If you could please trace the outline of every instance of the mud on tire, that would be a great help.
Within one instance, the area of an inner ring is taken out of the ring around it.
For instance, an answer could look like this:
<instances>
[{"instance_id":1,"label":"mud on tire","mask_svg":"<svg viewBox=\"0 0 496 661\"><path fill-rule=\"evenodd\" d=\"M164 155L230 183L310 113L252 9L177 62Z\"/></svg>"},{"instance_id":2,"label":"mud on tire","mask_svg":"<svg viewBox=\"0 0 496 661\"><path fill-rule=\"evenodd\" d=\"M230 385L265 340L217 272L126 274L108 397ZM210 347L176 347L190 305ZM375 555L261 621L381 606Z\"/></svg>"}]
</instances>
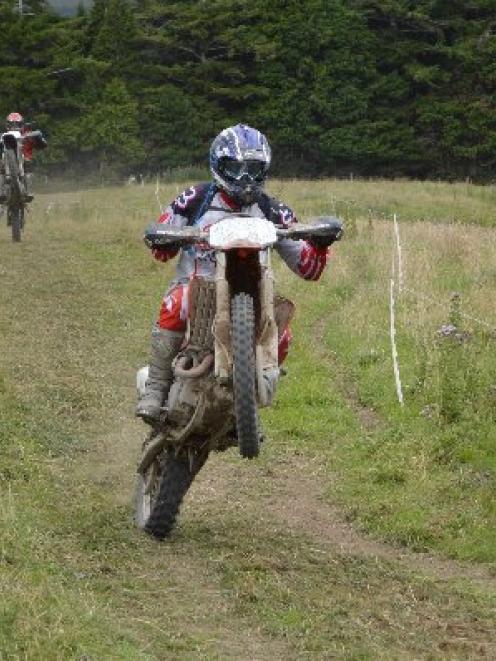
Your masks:
<instances>
[{"instance_id":1,"label":"mud on tire","mask_svg":"<svg viewBox=\"0 0 496 661\"><path fill-rule=\"evenodd\" d=\"M20 182L19 177L19 167L16 155L11 149L5 149L5 157L7 165L9 176L11 190L15 197L20 196L21 192Z\"/></svg>"},{"instance_id":2,"label":"mud on tire","mask_svg":"<svg viewBox=\"0 0 496 661\"><path fill-rule=\"evenodd\" d=\"M231 305L231 323L233 358L233 380L235 411L239 450L241 455L246 458L253 458L259 455L259 427L256 391L255 358L254 352L255 342L255 318L253 298L249 294L239 293L232 298Z\"/></svg>"},{"instance_id":3,"label":"mud on tire","mask_svg":"<svg viewBox=\"0 0 496 661\"><path fill-rule=\"evenodd\" d=\"M208 453L196 455L191 466L188 457L182 456L175 456L174 452L170 450L162 460L162 472L157 478L158 482L156 494L151 500L149 517L145 518L140 510L144 494L139 492L143 487L144 481L142 476L138 476L136 500L136 521L139 527L158 539L164 539L173 529L182 501L193 481L207 459Z\"/></svg>"},{"instance_id":4,"label":"mud on tire","mask_svg":"<svg viewBox=\"0 0 496 661\"><path fill-rule=\"evenodd\" d=\"M19 168L16 155L11 149L6 149L5 153L5 157L9 174L9 181L10 191L8 207L8 224L11 228L12 235L12 239L15 243L21 241L21 232L24 222L24 209L20 198L22 193L19 177Z\"/></svg>"},{"instance_id":5,"label":"mud on tire","mask_svg":"<svg viewBox=\"0 0 496 661\"><path fill-rule=\"evenodd\" d=\"M15 242L21 242L21 232L23 225L23 215L24 211L21 205L9 207L8 212L8 224L10 225L12 234L12 240Z\"/></svg>"}]
</instances>

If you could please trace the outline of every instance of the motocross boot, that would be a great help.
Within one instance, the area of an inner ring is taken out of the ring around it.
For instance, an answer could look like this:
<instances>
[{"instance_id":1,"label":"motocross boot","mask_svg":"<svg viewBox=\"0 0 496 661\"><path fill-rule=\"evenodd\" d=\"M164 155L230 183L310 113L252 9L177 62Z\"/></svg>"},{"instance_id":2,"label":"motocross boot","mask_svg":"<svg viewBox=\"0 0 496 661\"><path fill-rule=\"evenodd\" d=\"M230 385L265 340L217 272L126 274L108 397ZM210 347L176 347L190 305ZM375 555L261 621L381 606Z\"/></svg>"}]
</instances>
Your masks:
<instances>
[{"instance_id":1,"label":"motocross boot","mask_svg":"<svg viewBox=\"0 0 496 661\"><path fill-rule=\"evenodd\" d=\"M143 418L147 422L154 422L159 418L161 408L170 388L173 378L172 363L180 348L184 337L183 332L178 332L157 328L152 331L151 350L148 377L146 382L145 391L136 408L136 416Z\"/></svg>"}]
</instances>

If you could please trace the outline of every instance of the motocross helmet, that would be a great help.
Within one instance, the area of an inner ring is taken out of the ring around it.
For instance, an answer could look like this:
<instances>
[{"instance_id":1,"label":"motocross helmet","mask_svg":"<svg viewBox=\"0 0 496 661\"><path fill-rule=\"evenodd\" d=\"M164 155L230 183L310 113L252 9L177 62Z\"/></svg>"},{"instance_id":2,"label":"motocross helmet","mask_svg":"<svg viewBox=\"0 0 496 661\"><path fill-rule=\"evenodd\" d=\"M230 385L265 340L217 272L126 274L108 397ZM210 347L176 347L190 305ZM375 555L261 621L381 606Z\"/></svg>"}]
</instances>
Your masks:
<instances>
[{"instance_id":1,"label":"motocross helmet","mask_svg":"<svg viewBox=\"0 0 496 661\"><path fill-rule=\"evenodd\" d=\"M238 125L224 129L213 141L210 150L210 168L213 176L219 187L237 202L241 204L253 204L264 186L271 161L271 149L265 136L260 131L243 124Z\"/></svg>"},{"instance_id":2,"label":"motocross helmet","mask_svg":"<svg viewBox=\"0 0 496 661\"><path fill-rule=\"evenodd\" d=\"M20 130L24 127L24 120L21 114L16 112L12 112L7 116L6 121L6 127L7 131L11 131Z\"/></svg>"}]
</instances>

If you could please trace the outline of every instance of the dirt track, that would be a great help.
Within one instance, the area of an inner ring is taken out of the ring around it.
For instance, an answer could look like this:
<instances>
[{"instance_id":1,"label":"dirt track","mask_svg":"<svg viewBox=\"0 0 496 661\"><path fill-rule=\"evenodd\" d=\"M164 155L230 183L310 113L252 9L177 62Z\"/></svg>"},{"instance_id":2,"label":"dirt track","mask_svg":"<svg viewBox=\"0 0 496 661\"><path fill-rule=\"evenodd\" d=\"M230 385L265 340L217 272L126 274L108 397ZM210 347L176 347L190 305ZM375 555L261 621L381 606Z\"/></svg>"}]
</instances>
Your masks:
<instances>
[{"instance_id":1,"label":"dirt track","mask_svg":"<svg viewBox=\"0 0 496 661\"><path fill-rule=\"evenodd\" d=\"M296 533L303 533L330 552L346 554L402 563L404 568L436 580L455 579L467 580L489 590L496 590L496 577L483 567L441 558L433 554L416 553L379 542L360 532L346 522L341 511L327 501L325 494L328 486L323 470L299 456L291 456L280 460L269 468L257 468L255 464L232 465L219 457L213 457L199 477L184 509L183 517L200 508L224 506L245 508L247 503L252 503L254 509L259 509L266 524L276 523Z\"/></svg>"},{"instance_id":2,"label":"dirt track","mask_svg":"<svg viewBox=\"0 0 496 661\"><path fill-rule=\"evenodd\" d=\"M347 653L310 652L302 641L302 648L295 650L290 638L272 633L256 615L267 596L253 584L251 569L260 570L292 585L292 576L307 583L309 590L322 590L322 599L342 599L336 586L343 584L350 600L356 589L358 615L348 615L349 622L374 608L373 602L383 600L380 628L421 631L425 625L434 658L465 658L490 657L496 649L493 628L482 620L474 629L473 615L461 613L457 604L452 612L444 609L459 589L468 588L491 596L496 594L496 579L483 567L465 564L426 554L418 554L376 541L354 529L326 496L330 486L318 464L297 454L276 454L272 461L241 461L233 450L210 458L186 498L176 530L168 542L158 543L136 532L142 554L127 571L143 578L143 595L134 595L130 606L133 620L143 625L145 635L152 636L158 621L149 612L150 602L162 604L169 626L183 627L186 617L188 633L203 641L196 651L191 650L182 658L282 659L319 658L347 658ZM90 452L77 470L79 480L107 493L107 497L131 514L132 482L140 435L143 430L141 423L125 419L122 430L108 438L99 450L99 458ZM402 658L427 658L428 654L408 645L405 649L392 647L388 658L396 658L400 651ZM412 613L394 613L394 602L400 593L412 600ZM367 595L353 573L355 565L363 576L370 572L370 583L365 580ZM318 586L320 572L330 571L337 584L325 587L325 577ZM304 577L308 558L317 564L315 576ZM291 549L289 556L278 549L279 539L282 546L289 542ZM243 578L225 579L239 571ZM373 658L375 649L372 644L368 649ZM389 593L394 583L391 604Z\"/></svg>"}]
</instances>

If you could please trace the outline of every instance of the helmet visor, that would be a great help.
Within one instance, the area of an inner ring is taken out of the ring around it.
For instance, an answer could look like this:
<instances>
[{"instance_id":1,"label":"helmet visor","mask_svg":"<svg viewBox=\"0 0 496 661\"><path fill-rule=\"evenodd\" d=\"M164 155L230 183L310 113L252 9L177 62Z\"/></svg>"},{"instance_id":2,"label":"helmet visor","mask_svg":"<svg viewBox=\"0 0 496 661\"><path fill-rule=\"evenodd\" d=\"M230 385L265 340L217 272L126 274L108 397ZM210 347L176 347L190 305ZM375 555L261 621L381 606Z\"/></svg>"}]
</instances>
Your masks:
<instances>
[{"instance_id":1,"label":"helmet visor","mask_svg":"<svg viewBox=\"0 0 496 661\"><path fill-rule=\"evenodd\" d=\"M267 167L263 161L255 160L238 161L233 159L226 158L221 161L219 169L226 177L232 180L239 180L245 175L254 180L261 181L265 178Z\"/></svg>"}]
</instances>

